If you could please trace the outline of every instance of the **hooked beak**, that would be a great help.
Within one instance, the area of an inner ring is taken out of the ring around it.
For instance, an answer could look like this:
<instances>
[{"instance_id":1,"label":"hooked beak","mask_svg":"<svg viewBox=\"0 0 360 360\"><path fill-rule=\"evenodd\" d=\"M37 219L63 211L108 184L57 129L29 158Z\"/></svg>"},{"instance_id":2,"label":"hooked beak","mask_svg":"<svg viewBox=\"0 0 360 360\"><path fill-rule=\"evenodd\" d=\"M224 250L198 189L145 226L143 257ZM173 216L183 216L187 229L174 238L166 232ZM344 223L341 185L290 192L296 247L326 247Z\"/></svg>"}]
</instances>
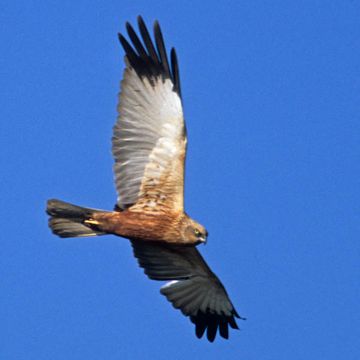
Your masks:
<instances>
[{"instance_id":1,"label":"hooked beak","mask_svg":"<svg viewBox=\"0 0 360 360\"><path fill-rule=\"evenodd\" d=\"M208 233L206 230L205 236L204 236L200 238L201 244L202 242L205 246L207 242Z\"/></svg>"}]
</instances>

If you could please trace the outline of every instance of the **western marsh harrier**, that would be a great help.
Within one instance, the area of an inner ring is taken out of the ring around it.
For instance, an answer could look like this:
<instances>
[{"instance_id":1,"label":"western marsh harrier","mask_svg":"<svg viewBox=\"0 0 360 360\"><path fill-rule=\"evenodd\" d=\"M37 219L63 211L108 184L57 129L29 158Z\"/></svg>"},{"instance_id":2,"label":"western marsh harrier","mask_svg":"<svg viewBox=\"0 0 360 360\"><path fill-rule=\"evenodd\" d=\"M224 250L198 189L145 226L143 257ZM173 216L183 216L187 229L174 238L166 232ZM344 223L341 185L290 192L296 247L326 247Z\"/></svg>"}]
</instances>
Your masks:
<instances>
[{"instance_id":1,"label":"western marsh harrier","mask_svg":"<svg viewBox=\"0 0 360 360\"><path fill-rule=\"evenodd\" d=\"M57 200L49 200L47 204L47 212L50 216L49 225L53 233L61 237L78 237L111 234L130 239L135 256L148 277L155 280L170 281L161 288L161 292L169 301L195 324L197 337L201 338L207 329L207 339L212 342L215 338L218 329L223 338L228 338L228 326L234 329L238 329L235 318L240 318L229 298L223 285L210 269L195 246L206 241L208 233L204 227L189 217L184 211L184 166L187 139L182 106L178 65L175 49L171 50L169 63L158 21L154 25L155 46L141 17L138 17L138 24L142 42L130 24L125 24L131 44L120 33L119 40L126 53L125 60L126 65L122 82L118 108L119 115L114 128L112 143L112 150L115 161L114 169L116 186L118 197L114 211L106 211L80 207Z\"/></svg>"}]
</instances>

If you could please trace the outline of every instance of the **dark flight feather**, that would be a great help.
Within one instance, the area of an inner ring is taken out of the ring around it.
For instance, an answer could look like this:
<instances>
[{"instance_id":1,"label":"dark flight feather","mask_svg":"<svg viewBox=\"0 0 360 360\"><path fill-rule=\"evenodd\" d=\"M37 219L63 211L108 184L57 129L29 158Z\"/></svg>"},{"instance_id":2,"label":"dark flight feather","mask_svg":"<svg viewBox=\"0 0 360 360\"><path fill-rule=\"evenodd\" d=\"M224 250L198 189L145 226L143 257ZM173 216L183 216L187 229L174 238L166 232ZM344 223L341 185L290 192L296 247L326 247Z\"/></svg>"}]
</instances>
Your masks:
<instances>
[{"instance_id":1,"label":"dark flight feather","mask_svg":"<svg viewBox=\"0 0 360 360\"><path fill-rule=\"evenodd\" d=\"M238 329L235 318L243 319L238 314L232 304L223 286L215 274L213 274L196 248L187 246L175 245L154 242L152 243L136 240L132 240L134 255L138 260L139 264L144 270L145 274L151 279L156 280L172 280L161 288L160 292L171 302L174 307L178 309L194 323L196 336L200 339L207 330L207 339L211 342L213 342L218 331L223 338L227 339L229 335L228 326L235 329Z\"/></svg>"},{"instance_id":2,"label":"dark flight feather","mask_svg":"<svg viewBox=\"0 0 360 360\"><path fill-rule=\"evenodd\" d=\"M154 87L160 76L163 81L170 79L173 85L173 91L177 93L181 99L179 71L178 63L175 51L173 48L171 51L171 69L170 67L161 29L157 21L154 24L154 34L156 49L150 35L142 18L139 15L138 20L138 25L142 41L136 33L132 26L128 23L126 23L127 32L131 43L121 34L119 34L119 39L121 44L124 49L127 58L131 66L136 72L140 78L146 77Z\"/></svg>"}]
</instances>

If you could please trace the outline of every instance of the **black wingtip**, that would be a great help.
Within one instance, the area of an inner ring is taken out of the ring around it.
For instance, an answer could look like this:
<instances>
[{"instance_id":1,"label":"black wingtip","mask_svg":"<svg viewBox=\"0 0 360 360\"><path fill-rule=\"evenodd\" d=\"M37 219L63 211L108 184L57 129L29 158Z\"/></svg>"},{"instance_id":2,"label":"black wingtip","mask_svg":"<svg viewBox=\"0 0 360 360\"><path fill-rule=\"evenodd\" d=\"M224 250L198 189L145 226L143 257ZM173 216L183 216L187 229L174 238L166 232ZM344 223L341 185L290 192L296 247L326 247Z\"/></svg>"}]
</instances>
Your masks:
<instances>
[{"instance_id":1,"label":"black wingtip","mask_svg":"<svg viewBox=\"0 0 360 360\"><path fill-rule=\"evenodd\" d=\"M179 72L177 59L175 50L172 48L170 55L170 65L168 58L162 33L159 22L156 20L153 27L154 39L154 43L151 38L143 18L139 15L137 19L141 40L132 26L128 21L125 25L130 41L126 40L122 34L118 34L120 42L125 51L128 60L130 64L141 78L146 77L153 85L156 81L156 78L160 76L163 80L170 79L173 84L173 91L177 93L181 98L180 87Z\"/></svg>"},{"instance_id":2,"label":"black wingtip","mask_svg":"<svg viewBox=\"0 0 360 360\"><path fill-rule=\"evenodd\" d=\"M129 37L138 55L143 63L143 67L147 67L148 69L147 70L148 76L156 76L157 71L152 60L148 55L141 41L132 26L128 23L127 22L126 26Z\"/></svg>"},{"instance_id":3,"label":"black wingtip","mask_svg":"<svg viewBox=\"0 0 360 360\"><path fill-rule=\"evenodd\" d=\"M212 321L209 321L207 331L207 338L209 342L213 342L215 339L218 327L218 320L215 318L213 318Z\"/></svg>"},{"instance_id":4,"label":"black wingtip","mask_svg":"<svg viewBox=\"0 0 360 360\"><path fill-rule=\"evenodd\" d=\"M144 24L144 21L141 15L138 15L137 18L138 25L139 24L141 23Z\"/></svg>"},{"instance_id":5,"label":"black wingtip","mask_svg":"<svg viewBox=\"0 0 360 360\"><path fill-rule=\"evenodd\" d=\"M126 53L129 51L133 51L133 50L128 42L124 36L120 33L118 33L118 38L120 42Z\"/></svg>"},{"instance_id":6,"label":"black wingtip","mask_svg":"<svg viewBox=\"0 0 360 360\"><path fill-rule=\"evenodd\" d=\"M224 339L228 339L229 337L228 325L227 324L225 321L221 321L219 324L219 328L220 336L224 338Z\"/></svg>"},{"instance_id":7,"label":"black wingtip","mask_svg":"<svg viewBox=\"0 0 360 360\"><path fill-rule=\"evenodd\" d=\"M199 340L203 336L206 329L206 324L202 323L197 323L195 327L195 333L198 339L199 337Z\"/></svg>"},{"instance_id":8,"label":"black wingtip","mask_svg":"<svg viewBox=\"0 0 360 360\"><path fill-rule=\"evenodd\" d=\"M228 321L229 324L231 328L236 329L238 330L239 328L234 318L235 317L230 317Z\"/></svg>"},{"instance_id":9,"label":"black wingtip","mask_svg":"<svg viewBox=\"0 0 360 360\"><path fill-rule=\"evenodd\" d=\"M233 315L231 316L218 315L208 312L204 313L202 312L198 312L197 315L190 316L191 322L195 324L195 333L198 339L202 338L206 330L206 336L209 342L213 342L215 339L218 331L221 337L225 339L229 339L229 326L233 329L239 329L237 325Z\"/></svg>"},{"instance_id":10,"label":"black wingtip","mask_svg":"<svg viewBox=\"0 0 360 360\"><path fill-rule=\"evenodd\" d=\"M173 76L174 91L178 93L181 98L180 76L179 75L179 68L177 56L175 48L172 48L170 53L171 65L171 69Z\"/></svg>"},{"instance_id":11,"label":"black wingtip","mask_svg":"<svg viewBox=\"0 0 360 360\"><path fill-rule=\"evenodd\" d=\"M154 29L155 41L160 59L161 62L163 66L164 71L164 75L169 78L172 79L169 66L168 61L165 45L163 38L163 37L160 26L158 21L156 20L154 23Z\"/></svg>"},{"instance_id":12,"label":"black wingtip","mask_svg":"<svg viewBox=\"0 0 360 360\"><path fill-rule=\"evenodd\" d=\"M153 27L154 31L155 34L157 32L161 34L161 30L160 25L158 20L155 20L154 23Z\"/></svg>"}]
</instances>

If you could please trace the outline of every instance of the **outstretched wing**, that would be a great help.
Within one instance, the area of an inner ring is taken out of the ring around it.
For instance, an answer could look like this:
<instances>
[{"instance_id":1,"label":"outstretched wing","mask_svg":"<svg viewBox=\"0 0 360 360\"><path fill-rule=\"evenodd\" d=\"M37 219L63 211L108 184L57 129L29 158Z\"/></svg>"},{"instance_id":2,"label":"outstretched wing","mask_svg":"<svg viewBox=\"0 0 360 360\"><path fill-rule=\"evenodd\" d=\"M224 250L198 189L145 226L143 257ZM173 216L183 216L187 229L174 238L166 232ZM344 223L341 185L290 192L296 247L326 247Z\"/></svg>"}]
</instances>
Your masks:
<instances>
[{"instance_id":1,"label":"outstretched wing","mask_svg":"<svg viewBox=\"0 0 360 360\"><path fill-rule=\"evenodd\" d=\"M228 338L228 326L234 329L238 329L235 318L241 318L236 311L230 300L224 287L220 281L207 265L197 249L193 247L174 245L136 241L132 241L134 256L138 259L139 265L143 268L145 273L150 279L157 280L173 280L166 284L161 288L161 292L172 303L175 308L180 309L185 316L189 316L191 321L195 324L197 337L201 338L207 328L207 337L210 342L214 341L218 329L223 338Z\"/></svg>"},{"instance_id":2,"label":"outstretched wing","mask_svg":"<svg viewBox=\"0 0 360 360\"><path fill-rule=\"evenodd\" d=\"M170 210L183 211L184 162L186 153L186 132L183 118L177 57L174 49L171 50L171 65L169 65L161 31L158 22L154 23L155 48L142 18L138 16L138 24L142 39L141 41L129 23L125 24L132 45L119 33L119 38L126 54L125 59L126 67L121 85L118 109L119 115L114 128L112 143L112 150L115 161L114 167L116 186L118 194L118 205L120 209L130 208L134 211L165 211Z\"/></svg>"}]
</instances>

